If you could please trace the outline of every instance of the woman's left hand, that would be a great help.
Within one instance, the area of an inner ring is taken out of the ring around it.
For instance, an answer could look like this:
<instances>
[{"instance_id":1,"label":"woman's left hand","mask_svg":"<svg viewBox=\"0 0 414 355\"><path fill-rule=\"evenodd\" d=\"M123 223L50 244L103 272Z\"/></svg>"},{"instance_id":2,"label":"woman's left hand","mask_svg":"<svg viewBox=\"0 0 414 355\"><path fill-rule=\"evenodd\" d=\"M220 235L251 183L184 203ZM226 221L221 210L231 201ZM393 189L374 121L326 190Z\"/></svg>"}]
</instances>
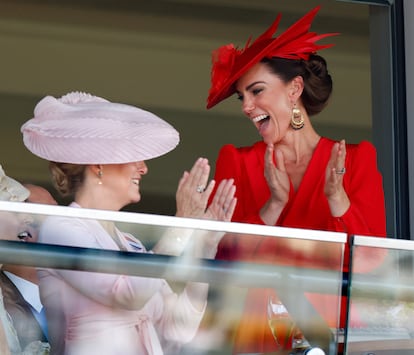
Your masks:
<instances>
[{"instance_id":1,"label":"woman's left hand","mask_svg":"<svg viewBox=\"0 0 414 355\"><path fill-rule=\"evenodd\" d=\"M203 218L221 221L231 221L234 211L236 206L237 200L235 196L236 187L234 184L234 179L223 179L220 183L212 200L203 217Z\"/></svg>"},{"instance_id":2,"label":"woman's left hand","mask_svg":"<svg viewBox=\"0 0 414 355\"><path fill-rule=\"evenodd\" d=\"M350 206L350 202L347 194L344 189L343 182L344 175L346 172L345 165L346 149L345 140L342 140L334 144L331 152L331 156L326 169L326 175L324 192L329 204L332 216L335 217L340 217L347 211Z\"/></svg>"},{"instance_id":3,"label":"woman's left hand","mask_svg":"<svg viewBox=\"0 0 414 355\"><path fill-rule=\"evenodd\" d=\"M206 210L209 197L213 190L215 183L213 180L208 183L210 171L210 166L208 160L205 158L198 158L189 172L185 171L179 182L176 194L176 205L177 209L176 216L180 217L197 218L202 218Z\"/></svg>"}]
</instances>

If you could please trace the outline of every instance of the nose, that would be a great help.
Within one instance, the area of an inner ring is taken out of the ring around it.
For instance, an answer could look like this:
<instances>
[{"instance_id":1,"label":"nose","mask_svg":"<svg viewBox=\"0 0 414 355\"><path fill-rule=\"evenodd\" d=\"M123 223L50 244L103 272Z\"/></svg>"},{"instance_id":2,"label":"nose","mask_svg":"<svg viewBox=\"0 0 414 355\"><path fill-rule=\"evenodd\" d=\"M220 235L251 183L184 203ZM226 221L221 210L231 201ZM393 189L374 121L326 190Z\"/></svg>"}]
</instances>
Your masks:
<instances>
[{"instance_id":1,"label":"nose","mask_svg":"<svg viewBox=\"0 0 414 355\"><path fill-rule=\"evenodd\" d=\"M242 106L243 113L248 116L251 114L251 113L255 108L253 101L253 100L245 96L243 99Z\"/></svg>"},{"instance_id":2,"label":"nose","mask_svg":"<svg viewBox=\"0 0 414 355\"><path fill-rule=\"evenodd\" d=\"M146 161L141 161L137 162L137 168L140 174L143 175L147 174L148 170L148 168L145 162Z\"/></svg>"}]
</instances>

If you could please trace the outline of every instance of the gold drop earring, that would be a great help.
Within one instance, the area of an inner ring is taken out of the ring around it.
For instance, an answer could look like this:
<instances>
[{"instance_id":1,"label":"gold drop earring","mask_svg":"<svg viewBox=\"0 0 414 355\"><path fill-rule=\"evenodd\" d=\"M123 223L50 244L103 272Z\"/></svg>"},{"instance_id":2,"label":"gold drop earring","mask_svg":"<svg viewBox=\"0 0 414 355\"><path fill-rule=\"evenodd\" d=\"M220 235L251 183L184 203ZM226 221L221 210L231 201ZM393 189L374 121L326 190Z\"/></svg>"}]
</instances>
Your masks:
<instances>
[{"instance_id":1,"label":"gold drop earring","mask_svg":"<svg viewBox=\"0 0 414 355\"><path fill-rule=\"evenodd\" d=\"M300 130L304 125L304 119L302 113L295 103L292 109L291 121L290 123L291 127L295 130Z\"/></svg>"}]
</instances>

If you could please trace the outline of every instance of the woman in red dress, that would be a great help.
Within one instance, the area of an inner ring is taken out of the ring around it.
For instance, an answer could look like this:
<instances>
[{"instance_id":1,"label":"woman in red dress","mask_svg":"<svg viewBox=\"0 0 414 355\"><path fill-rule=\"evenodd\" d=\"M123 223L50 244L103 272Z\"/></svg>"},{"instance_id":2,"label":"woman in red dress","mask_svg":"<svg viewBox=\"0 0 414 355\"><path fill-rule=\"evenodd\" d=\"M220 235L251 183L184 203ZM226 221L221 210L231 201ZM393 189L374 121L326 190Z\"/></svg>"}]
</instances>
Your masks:
<instances>
[{"instance_id":1,"label":"woman in red dress","mask_svg":"<svg viewBox=\"0 0 414 355\"><path fill-rule=\"evenodd\" d=\"M212 83L206 108L210 108L235 93L240 100L243 112L259 132L262 140L248 147L222 146L216 164L215 180L219 182L223 179L233 178L236 186L237 205L232 220L238 222L342 232L355 235L386 236L385 207L381 175L377 168L375 147L365 140L359 144L346 144L344 140L336 141L321 136L314 130L310 117L320 113L328 103L332 90L332 80L327 68L327 62L316 52L333 45L317 45L317 41L337 33L319 34L309 31L313 18L319 10L317 6L278 37L272 38L278 27L280 14L269 28L252 43L248 43L243 49L237 49L231 44L221 47L213 53ZM310 267L317 265L328 265L329 250L305 254L303 248L295 248L279 238L252 238L248 241L238 236L227 235L220 243L217 258L228 260L250 260L271 262L283 255L286 262L294 255L295 261ZM277 346L267 325L265 292L251 292L246 301L246 314L239 327L234 353L254 353L277 350ZM255 312L255 332L249 334L249 317ZM348 271L348 245L342 270ZM345 312L341 312L340 326L345 326Z\"/></svg>"}]
</instances>

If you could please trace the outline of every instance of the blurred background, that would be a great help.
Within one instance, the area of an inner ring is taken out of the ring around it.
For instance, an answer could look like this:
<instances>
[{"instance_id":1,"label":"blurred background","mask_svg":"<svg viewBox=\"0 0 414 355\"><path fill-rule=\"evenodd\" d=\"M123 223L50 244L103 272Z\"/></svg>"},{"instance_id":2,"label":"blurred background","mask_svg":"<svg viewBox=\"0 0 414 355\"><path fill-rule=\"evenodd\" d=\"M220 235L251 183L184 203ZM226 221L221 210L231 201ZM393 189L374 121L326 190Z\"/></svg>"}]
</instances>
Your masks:
<instances>
[{"instance_id":1,"label":"blurred background","mask_svg":"<svg viewBox=\"0 0 414 355\"><path fill-rule=\"evenodd\" d=\"M243 47L249 35L254 39L268 27L280 11L283 15L277 35L315 6L322 5L312 27L315 32L340 32L340 36L328 38L335 46L320 53L327 59L334 82L334 93L329 107L321 114L313 118L318 133L337 139L344 138L349 142L372 139L368 5L355 4L332 0L160 0L143 1L111 0L0 0L0 115L1 119L0 140L0 162L7 174L21 181L39 184L49 189L61 203L66 203L55 192L51 184L46 162L34 156L24 147L20 130L21 125L33 116L33 109L37 102L46 95L61 96L71 91L85 91L112 101L131 104L152 111L172 124L180 132L181 142L175 150L163 157L148 161L149 173L141 182L142 199L140 203L125 209L141 212L164 214L175 214L175 190L183 171L190 168L198 156L209 158L213 169L218 151L223 144L248 145L260 138L255 129L241 112L240 104L236 98L230 98L207 112L205 107L210 81L211 51L224 44L231 43Z\"/></svg>"}]
</instances>

